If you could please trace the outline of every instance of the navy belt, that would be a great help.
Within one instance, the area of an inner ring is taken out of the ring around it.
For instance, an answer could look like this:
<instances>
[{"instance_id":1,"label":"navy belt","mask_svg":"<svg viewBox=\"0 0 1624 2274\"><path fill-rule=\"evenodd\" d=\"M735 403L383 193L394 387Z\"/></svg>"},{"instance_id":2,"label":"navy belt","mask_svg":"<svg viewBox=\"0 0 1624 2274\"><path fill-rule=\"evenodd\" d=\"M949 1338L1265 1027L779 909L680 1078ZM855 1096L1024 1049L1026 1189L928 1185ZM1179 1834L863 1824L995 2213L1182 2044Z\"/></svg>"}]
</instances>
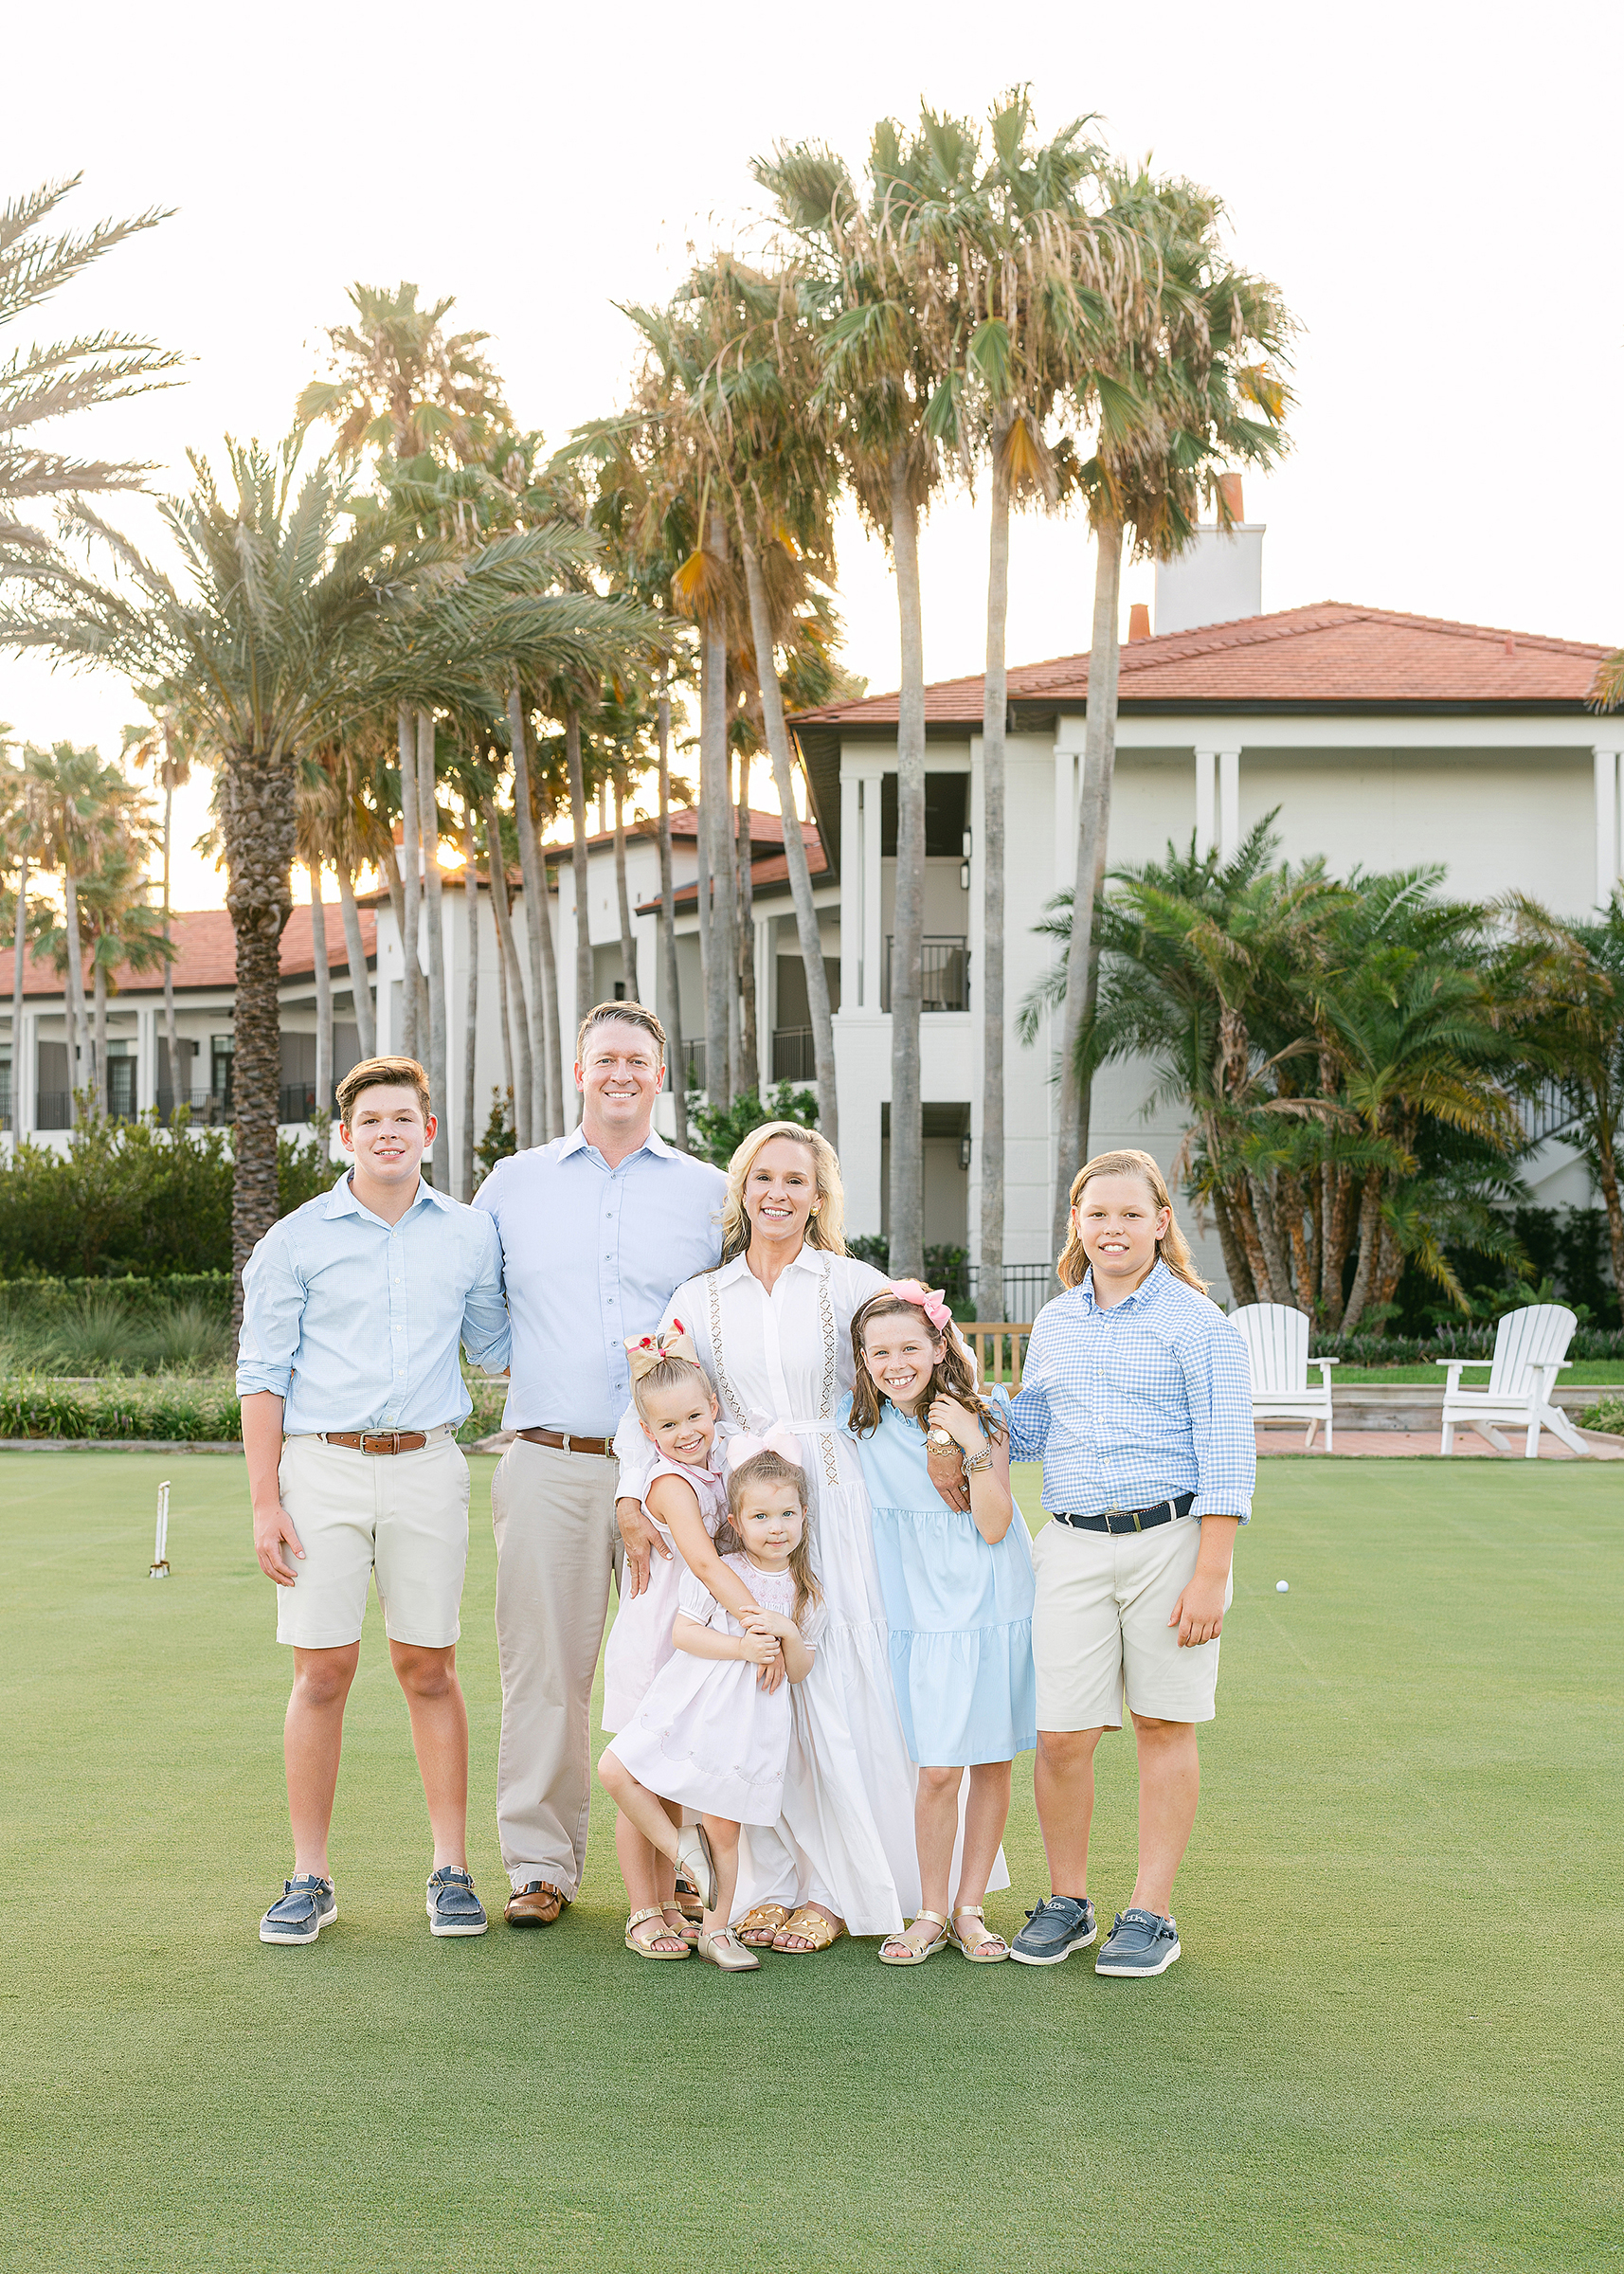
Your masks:
<instances>
[{"instance_id":1,"label":"navy belt","mask_svg":"<svg viewBox=\"0 0 1624 2274\"><path fill-rule=\"evenodd\" d=\"M1116 1509L1090 1515L1053 1511L1054 1520L1078 1530L1106 1533L1115 1536L1142 1532L1185 1517L1193 1506L1195 1493L1186 1493L1174 1498L1166 1499L1145 1508L1131 1510Z\"/></svg>"}]
</instances>

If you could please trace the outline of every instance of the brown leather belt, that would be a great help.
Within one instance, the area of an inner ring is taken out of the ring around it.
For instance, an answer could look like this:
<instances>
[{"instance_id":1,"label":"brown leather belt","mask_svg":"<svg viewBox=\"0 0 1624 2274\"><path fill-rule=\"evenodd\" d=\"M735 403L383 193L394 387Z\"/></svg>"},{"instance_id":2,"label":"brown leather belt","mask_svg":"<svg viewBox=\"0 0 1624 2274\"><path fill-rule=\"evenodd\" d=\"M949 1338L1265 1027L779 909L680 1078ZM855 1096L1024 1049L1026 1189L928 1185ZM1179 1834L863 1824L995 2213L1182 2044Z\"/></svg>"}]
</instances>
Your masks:
<instances>
[{"instance_id":1,"label":"brown leather belt","mask_svg":"<svg viewBox=\"0 0 1624 2274\"><path fill-rule=\"evenodd\" d=\"M541 1446L606 1458L613 1452L613 1440L601 1436L581 1435L544 1428L525 1428L514 1433L522 1439Z\"/></svg>"},{"instance_id":2,"label":"brown leather belt","mask_svg":"<svg viewBox=\"0 0 1624 2274\"><path fill-rule=\"evenodd\" d=\"M423 1449L428 1441L427 1434L419 1432L343 1433L322 1433L324 1442L370 1454L395 1454Z\"/></svg>"}]
</instances>

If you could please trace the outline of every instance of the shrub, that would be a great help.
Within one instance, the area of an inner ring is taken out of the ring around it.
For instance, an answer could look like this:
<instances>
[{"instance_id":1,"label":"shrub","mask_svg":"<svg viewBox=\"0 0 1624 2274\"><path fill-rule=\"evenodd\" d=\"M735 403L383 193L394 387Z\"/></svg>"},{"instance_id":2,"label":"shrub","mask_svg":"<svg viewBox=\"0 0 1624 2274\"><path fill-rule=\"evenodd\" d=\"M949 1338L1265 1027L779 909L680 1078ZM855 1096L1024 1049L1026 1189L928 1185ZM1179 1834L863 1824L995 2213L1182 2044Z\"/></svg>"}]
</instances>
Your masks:
<instances>
[{"instance_id":1,"label":"shrub","mask_svg":"<svg viewBox=\"0 0 1624 2274\"><path fill-rule=\"evenodd\" d=\"M1624 1435L1624 1397L1615 1395L1604 1399L1582 1412L1579 1417L1579 1428Z\"/></svg>"},{"instance_id":2,"label":"shrub","mask_svg":"<svg viewBox=\"0 0 1624 2274\"><path fill-rule=\"evenodd\" d=\"M192 1442L241 1440L241 1414L233 1384L228 1378L201 1381L174 1376L137 1381L116 1377L93 1389L23 1374L0 1381L0 1436L122 1439L170 1439Z\"/></svg>"},{"instance_id":3,"label":"shrub","mask_svg":"<svg viewBox=\"0 0 1624 2274\"><path fill-rule=\"evenodd\" d=\"M64 1153L24 1141L0 1177L0 1277L33 1272L78 1276L134 1272L145 1274L230 1270L232 1170L223 1129L159 1128L153 1119L126 1125L95 1118L75 1129Z\"/></svg>"},{"instance_id":4,"label":"shrub","mask_svg":"<svg viewBox=\"0 0 1624 2274\"><path fill-rule=\"evenodd\" d=\"M769 1090L764 1098L754 1088L742 1092L726 1110L700 1103L694 1092L689 1093L689 1120L693 1152L725 1169L738 1146L752 1129L772 1121L791 1121L814 1128L819 1113L816 1093L809 1089L795 1090L785 1081Z\"/></svg>"},{"instance_id":5,"label":"shrub","mask_svg":"<svg viewBox=\"0 0 1624 2274\"><path fill-rule=\"evenodd\" d=\"M203 1372L228 1370L234 1354L229 1326L230 1279L225 1274L153 1280L0 1281L0 1345L6 1368L81 1376L105 1373Z\"/></svg>"}]
</instances>

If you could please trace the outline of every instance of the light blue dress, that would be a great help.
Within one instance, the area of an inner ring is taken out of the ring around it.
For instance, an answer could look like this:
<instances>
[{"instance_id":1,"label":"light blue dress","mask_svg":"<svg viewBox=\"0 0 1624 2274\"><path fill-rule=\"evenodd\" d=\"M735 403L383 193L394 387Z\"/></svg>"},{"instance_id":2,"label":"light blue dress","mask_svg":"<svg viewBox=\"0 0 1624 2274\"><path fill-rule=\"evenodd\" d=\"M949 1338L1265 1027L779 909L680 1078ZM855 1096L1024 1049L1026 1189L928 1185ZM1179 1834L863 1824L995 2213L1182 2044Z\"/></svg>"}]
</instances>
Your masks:
<instances>
[{"instance_id":1,"label":"light blue dress","mask_svg":"<svg viewBox=\"0 0 1624 2274\"><path fill-rule=\"evenodd\" d=\"M1028 1530L1018 1507L1002 1541L989 1546L968 1514L946 1507L929 1479L923 1432L887 1401L874 1434L851 1438L857 1449L872 1507L874 1543L889 1629L891 1671L910 1756L916 1764L947 1767L1007 1760L1036 1745L1036 1698L1030 1631L1036 1583ZM850 1398L840 1411L849 1436ZM988 1394L1006 1406L1006 1394L995 1389Z\"/></svg>"}]
</instances>

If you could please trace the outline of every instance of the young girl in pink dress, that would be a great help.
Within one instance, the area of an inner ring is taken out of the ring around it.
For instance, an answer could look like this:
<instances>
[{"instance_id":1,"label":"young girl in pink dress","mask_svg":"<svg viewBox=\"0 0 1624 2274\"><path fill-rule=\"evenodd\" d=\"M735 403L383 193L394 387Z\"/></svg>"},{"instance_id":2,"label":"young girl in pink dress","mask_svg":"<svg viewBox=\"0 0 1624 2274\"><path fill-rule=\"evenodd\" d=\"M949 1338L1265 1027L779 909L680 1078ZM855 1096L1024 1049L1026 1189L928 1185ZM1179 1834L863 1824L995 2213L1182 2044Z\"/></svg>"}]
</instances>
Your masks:
<instances>
[{"instance_id":1,"label":"young girl in pink dress","mask_svg":"<svg viewBox=\"0 0 1624 2274\"><path fill-rule=\"evenodd\" d=\"M725 1971L756 1971L761 1961L729 1927L737 1880L740 1826L778 1822L791 1736L789 1689L812 1669L820 1602L805 1530L806 1477L794 1456L800 1445L790 1433L772 1431L764 1440L742 1435L731 1441L727 1522L714 1540L721 1568L754 1600L741 1622L692 1572L680 1578L671 1658L651 1684L637 1712L599 1760L599 1778L644 1841L695 1878L704 1906L697 1954ZM654 1912L634 1912L627 1923L626 1945L647 1957L688 1956L656 1949L637 1930ZM764 1688L759 1670L781 1656L787 1683ZM698 1812L699 1823L683 1829L672 1817L675 1806Z\"/></svg>"}]
</instances>

